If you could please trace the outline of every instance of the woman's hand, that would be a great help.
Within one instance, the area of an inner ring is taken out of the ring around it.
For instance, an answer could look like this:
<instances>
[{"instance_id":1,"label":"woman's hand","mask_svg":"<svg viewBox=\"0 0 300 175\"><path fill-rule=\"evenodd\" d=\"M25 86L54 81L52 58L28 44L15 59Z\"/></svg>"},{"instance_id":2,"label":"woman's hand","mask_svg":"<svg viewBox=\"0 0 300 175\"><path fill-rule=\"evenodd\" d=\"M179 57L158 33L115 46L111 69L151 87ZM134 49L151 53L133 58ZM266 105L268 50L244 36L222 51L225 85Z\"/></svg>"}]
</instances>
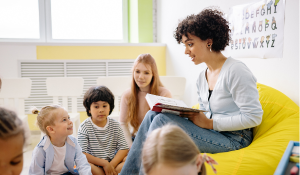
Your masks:
<instances>
[{"instance_id":1,"label":"woman's hand","mask_svg":"<svg viewBox=\"0 0 300 175\"><path fill-rule=\"evenodd\" d=\"M104 165L106 166L103 166L103 168L105 172L106 175L117 175L117 174L114 167L107 161L108 162Z\"/></svg>"},{"instance_id":2,"label":"woman's hand","mask_svg":"<svg viewBox=\"0 0 300 175\"><path fill-rule=\"evenodd\" d=\"M213 129L213 119L208 119L203 112L195 113L197 112L181 112L180 116L183 117L188 118L188 120L192 121L194 124L202 128L209 129Z\"/></svg>"}]
</instances>

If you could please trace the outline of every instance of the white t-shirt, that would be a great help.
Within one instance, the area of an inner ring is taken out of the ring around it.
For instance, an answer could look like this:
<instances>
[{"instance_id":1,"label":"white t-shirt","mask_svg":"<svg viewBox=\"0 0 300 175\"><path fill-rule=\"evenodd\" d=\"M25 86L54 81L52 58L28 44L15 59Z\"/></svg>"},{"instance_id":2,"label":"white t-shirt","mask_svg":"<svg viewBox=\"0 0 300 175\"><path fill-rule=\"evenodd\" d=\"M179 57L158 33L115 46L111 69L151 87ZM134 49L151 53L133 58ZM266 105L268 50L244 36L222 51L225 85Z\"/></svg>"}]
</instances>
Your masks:
<instances>
[{"instance_id":1,"label":"white t-shirt","mask_svg":"<svg viewBox=\"0 0 300 175\"><path fill-rule=\"evenodd\" d=\"M50 169L46 172L47 174L48 175L60 175L65 173L69 171L68 170L66 167L64 162L66 153L66 144L62 147L57 147L53 145L54 151L54 157L52 165Z\"/></svg>"}]
</instances>

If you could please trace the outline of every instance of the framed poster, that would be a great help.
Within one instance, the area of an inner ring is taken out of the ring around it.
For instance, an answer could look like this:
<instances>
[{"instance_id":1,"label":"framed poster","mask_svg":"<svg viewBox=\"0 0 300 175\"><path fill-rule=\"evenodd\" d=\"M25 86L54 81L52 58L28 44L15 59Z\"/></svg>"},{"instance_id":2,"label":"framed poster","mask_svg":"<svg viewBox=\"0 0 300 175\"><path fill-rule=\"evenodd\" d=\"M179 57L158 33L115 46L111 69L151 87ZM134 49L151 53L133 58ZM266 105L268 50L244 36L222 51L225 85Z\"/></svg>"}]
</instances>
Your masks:
<instances>
[{"instance_id":1,"label":"framed poster","mask_svg":"<svg viewBox=\"0 0 300 175\"><path fill-rule=\"evenodd\" d=\"M285 7L285 0L262 0L255 3L248 4L235 6L231 7L228 16L229 25L231 30L231 40L230 40L228 52L231 57L240 58L282 58L283 56L284 27Z\"/></svg>"}]
</instances>

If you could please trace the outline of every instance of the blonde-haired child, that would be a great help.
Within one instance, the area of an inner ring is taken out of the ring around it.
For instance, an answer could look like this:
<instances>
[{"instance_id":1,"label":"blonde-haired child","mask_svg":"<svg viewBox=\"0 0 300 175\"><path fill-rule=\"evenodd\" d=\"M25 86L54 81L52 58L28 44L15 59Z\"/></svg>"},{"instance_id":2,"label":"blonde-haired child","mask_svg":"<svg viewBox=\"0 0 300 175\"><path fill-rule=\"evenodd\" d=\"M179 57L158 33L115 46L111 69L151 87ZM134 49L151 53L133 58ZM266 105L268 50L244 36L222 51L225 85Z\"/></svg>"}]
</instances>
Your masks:
<instances>
[{"instance_id":1,"label":"blonde-haired child","mask_svg":"<svg viewBox=\"0 0 300 175\"><path fill-rule=\"evenodd\" d=\"M31 175L50 174L48 175L65 174L78 174L91 175L91 167L87 161L86 157L82 152L81 148L77 142L77 139L70 135L73 133L73 124L69 117L68 113L64 108L59 105L50 105L42 108L40 112L36 110L31 111L35 114L39 113L38 114L37 119L37 123L41 131L46 134L39 143L34 150L32 156L32 161L30 166L29 173ZM77 170L74 169L74 162L76 163Z\"/></svg>"},{"instance_id":2,"label":"blonde-haired child","mask_svg":"<svg viewBox=\"0 0 300 175\"><path fill-rule=\"evenodd\" d=\"M25 142L24 131L22 124L22 121L17 117L16 113L10 110L0 107L0 163L0 174L3 175L18 175L21 173L23 166L23 146Z\"/></svg>"},{"instance_id":3,"label":"blonde-haired child","mask_svg":"<svg viewBox=\"0 0 300 175\"><path fill-rule=\"evenodd\" d=\"M193 141L180 127L173 125L166 125L161 128L154 130L147 138L144 144L142 152L142 163L145 175L163 175L167 174L178 175L182 174L197 175L206 175L206 169L204 164L204 160L205 161L211 164L217 164L213 159L209 157L205 154L201 155L199 150ZM215 173L216 171L212 165L212 167Z\"/></svg>"}]
</instances>

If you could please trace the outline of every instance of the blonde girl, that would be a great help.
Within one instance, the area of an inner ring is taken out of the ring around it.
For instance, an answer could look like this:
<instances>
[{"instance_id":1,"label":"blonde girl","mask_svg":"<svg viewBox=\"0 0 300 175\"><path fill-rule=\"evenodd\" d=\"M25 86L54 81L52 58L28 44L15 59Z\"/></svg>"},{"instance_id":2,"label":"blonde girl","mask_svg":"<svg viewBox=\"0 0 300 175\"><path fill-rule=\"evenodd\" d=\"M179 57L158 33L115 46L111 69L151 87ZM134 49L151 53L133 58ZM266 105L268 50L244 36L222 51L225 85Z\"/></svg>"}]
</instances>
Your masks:
<instances>
[{"instance_id":1,"label":"blonde girl","mask_svg":"<svg viewBox=\"0 0 300 175\"><path fill-rule=\"evenodd\" d=\"M24 132L22 124L22 122L17 116L15 112L9 110L2 107L0 107L0 163L0 174L3 175L17 175L21 174L23 166L23 146L25 142Z\"/></svg>"},{"instance_id":2,"label":"blonde girl","mask_svg":"<svg viewBox=\"0 0 300 175\"><path fill-rule=\"evenodd\" d=\"M39 113L37 109L32 110L33 114L38 114L37 119L37 123L41 131L46 134L35 148L32 154L32 159L29 171L29 175L52 174L61 174L65 175L72 174L79 174L92 175L90 166L85 156L82 152L81 148L77 142L77 139L70 135L73 133L73 124L69 117L68 113L64 108L59 105L49 105L42 108ZM76 165L77 169L74 169L74 165Z\"/></svg>"},{"instance_id":3,"label":"blonde girl","mask_svg":"<svg viewBox=\"0 0 300 175\"><path fill-rule=\"evenodd\" d=\"M143 120L145 115L150 109L149 105L146 101L145 97L147 93L172 98L170 91L165 88L162 84L159 78L157 67L154 58L149 54L142 54L137 57L134 63L132 70L132 77L131 88L124 92L122 96L120 107L120 120L121 126L124 132L127 143L131 148L132 142L132 136L134 136L138 130L140 125ZM132 128L132 132L129 131L129 126L133 127Z\"/></svg>"},{"instance_id":4,"label":"blonde girl","mask_svg":"<svg viewBox=\"0 0 300 175\"><path fill-rule=\"evenodd\" d=\"M194 175L206 175L206 169L204 163L205 160L210 164L215 172L216 174L216 171L212 165L213 164L217 164L213 159L203 154L202 156L198 148L192 140L180 127L173 125L166 125L161 128L154 130L147 138L144 144L142 152L142 162L144 173L147 175L164 175L168 174L177 175L185 174Z\"/></svg>"}]
</instances>

